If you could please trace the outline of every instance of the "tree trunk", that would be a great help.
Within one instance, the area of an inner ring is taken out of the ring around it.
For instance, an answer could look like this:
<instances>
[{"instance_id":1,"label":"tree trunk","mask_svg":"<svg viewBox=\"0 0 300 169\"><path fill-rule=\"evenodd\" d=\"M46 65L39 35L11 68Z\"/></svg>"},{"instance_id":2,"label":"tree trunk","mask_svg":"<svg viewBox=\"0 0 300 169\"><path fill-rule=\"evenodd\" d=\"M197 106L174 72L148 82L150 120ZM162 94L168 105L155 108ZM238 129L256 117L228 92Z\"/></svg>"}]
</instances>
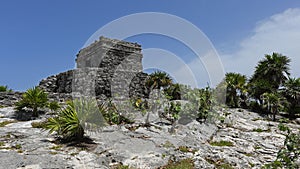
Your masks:
<instances>
[{"instance_id":1,"label":"tree trunk","mask_svg":"<svg viewBox=\"0 0 300 169\"><path fill-rule=\"evenodd\" d=\"M38 112L37 107L34 107L33 110L33 117L38 117Z\"/></svg>"}]
</instances>

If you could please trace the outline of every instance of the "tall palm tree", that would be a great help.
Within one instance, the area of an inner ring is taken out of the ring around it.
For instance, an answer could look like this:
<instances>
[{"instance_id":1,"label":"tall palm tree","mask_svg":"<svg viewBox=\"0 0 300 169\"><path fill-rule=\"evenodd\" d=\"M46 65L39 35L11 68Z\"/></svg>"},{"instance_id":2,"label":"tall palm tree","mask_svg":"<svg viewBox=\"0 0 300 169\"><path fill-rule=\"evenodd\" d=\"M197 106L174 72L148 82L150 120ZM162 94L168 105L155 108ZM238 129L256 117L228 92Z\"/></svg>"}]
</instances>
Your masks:
<instances>
[{"instance_id":1,"label":"tall palm tree","mask_svg":"<svg viewBox=\"0 0 300 169\"><path fill-rule=\"evenodd\" d=\"M146 85L150 90L151 92L154 89L158 89L158 99L160 99L160 91L162 88L166 88L171 85L173 84L172 78L165 72L161 71L156 71L152 73L151 73L146 81ZM150 121L149 123L150 112L149 111L147 115L146 122L145 120L146 125L149 125ZM153 112L157 111L158 107L155 102L155 104L152 106L152 110Z\"/></svg>"},{"instance_id":2,"label":"tall palm tree","mask_svg":"<svg viewBox=\"0 0 300 169\"><path fill-rule=\"evenodd\" d=\"M247 90L247 79L245 75L242 75L238 73L227 73L225 76L225 80L227 88L227 92L226 103L230 106L235 107L239 107L240 105L241 98L243 98L244 101L246 96Z\"/></svg>"},{"instance_id":3,"label":"tall palm tree","mask_svg":"<svg viewBox=\"0 0 300 169\"><path fill-rule=\"evenodd\" d=\"M273 93L265 93L262 95L262 99L264 103L264 107L266 107L268 112L270 112L273 116L273 121L277 120L276 119L276 114L278 114L281 107L282 109L283 105L283 100L284 100L281 95L275 92Z\"/></svg>"},{"instance_id":4,"label":"tall palm tree","mask_svg":"<svg viewBox=\"0 0 300 169\"><path fill-rule=\"evenodd\" d=\"M265 58L259 62L257 66L253 76L250 80L251 81L255 81L260 79L264 79L268 81L272 86L272 88L276 90L282 85L283 85L287 78L290 74L290 69L289 65L291 61L288 57L278 53L274 53L271 55L265 55Z\"/></svg>"},{"instance_id":5,"label":"tall palm tree","mask_svg":"<svg viewBox=\"0 0 300 169\"><path fill-rule=\"evenodd\" d=\"M183 87L185 86L178 83L176 83L171 85L163 91L165 92L164 93L170 97L170 100L178 100L182 99L182 95L185 93L183 93L184 91Z\"/></svg>"},{"instance_id":6,"label":"tall palm tree","mask_svg":"<svg viewBox=\"0 0 300 169\"><path fill-rule=\"evenodd\" d=\"M172 79L166 72L160 71L154 71L156 72L151 73L149 77L146 82L146 85L151 89L149 90L158 89L165 88L169 86L173 83L172 80Z\"/></svg>"},{"instance_id":7,"label":"tall palm tree","mask_svg":"<svg viewBox=\"0 0 300 169\"><path fill-rule=\"evenodd\" d=\"M294 114L300 113L300 78L290 78L290 76L286 82L285 81L284 88L282 90L283 95L285 96L287 100L290 104L289 111L290 115L296 115Z\"/></svg>"}]
</instances>

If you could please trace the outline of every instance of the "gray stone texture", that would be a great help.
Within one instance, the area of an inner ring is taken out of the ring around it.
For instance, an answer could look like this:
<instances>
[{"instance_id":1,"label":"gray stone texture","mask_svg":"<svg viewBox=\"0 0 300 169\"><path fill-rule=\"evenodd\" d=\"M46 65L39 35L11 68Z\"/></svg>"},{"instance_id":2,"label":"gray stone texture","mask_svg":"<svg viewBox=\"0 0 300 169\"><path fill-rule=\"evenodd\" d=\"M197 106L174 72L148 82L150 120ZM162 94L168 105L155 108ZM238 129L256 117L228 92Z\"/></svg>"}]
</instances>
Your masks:
<instances>
[{"instance_id":1,"label":"gray stone texture","mask_svg":"<svg viewBox=\"0 0 300 169\"><path fill-rule=\"evenodd\" d=\"M12 92L0 92L0 106L5 106L3 107L12 106L18 101L22 98L22 94L24 93L20 92L16 92L10 91Z\"/></svg>"},{"instance_id":2,"label":"gray stone texture","mask_svg":"<svg viewBox=\"0 0 300 169\"><path fill-rule=\"evenodd\" d=\"M101 99L109 97L117 97L123 99L135 97L147 97L148 91L144 84L147 74L142 72L143 69L142 64L142 60L141 45L134 43L100 37L100 39L89 46L79 51L76 59L77 67L76 69L67 71L44 79L40 82L39 87L51 94L56 93L56 97L61 96L63 97L67 95L57 95L57 93L63 94L67 94L91 96ZM61 100L66 98L58 98Z\"/></svg>"}]
</instances>

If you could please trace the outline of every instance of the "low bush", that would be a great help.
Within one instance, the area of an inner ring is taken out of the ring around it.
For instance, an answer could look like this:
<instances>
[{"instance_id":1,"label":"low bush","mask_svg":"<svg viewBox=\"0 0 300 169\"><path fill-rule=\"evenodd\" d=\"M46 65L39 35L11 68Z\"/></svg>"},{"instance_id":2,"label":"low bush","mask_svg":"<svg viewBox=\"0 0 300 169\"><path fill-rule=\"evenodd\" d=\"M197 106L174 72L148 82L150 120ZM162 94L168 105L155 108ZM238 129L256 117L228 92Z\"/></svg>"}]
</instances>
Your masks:
<instances>
[{"instance_id":1,"label":"low bush","mask_svg":"<svg viewBox=\"0 0 300 169\"><path fill-rule=\"evenodd\" d=\"M7 87L9 86L4 86L0 85L0 92L11 92L12 90Z\"/></svg>"},{"instance_id":2,"label":"low bush","mask_svg":"<svg viewBox=\"0 0 300 169\"><path fill-rule=\"evenodd\" d=\"M40 108L44 108L48 103L48 97L46 93L41 89L37 87L36 87L29 89L22 95L22 99L18 102L15 105L17 110L21 111L24 108L31 108L33 113L33 116L36 117L38 116L38 109Z\"/></svg>"},{"instance_id":3,"label":"low bush","mask_svg":"<svg viewBox=\"0 0 300 169\"><path fill-rule=\"evenodd\" d=\"M101 127L105 125L105 122L102 115L103 111L106 111L106 109L99 109L96 102L90 99L77 99L72 102L69 102L66 108L62 109L58 114L58 115L52 118L49 118L44 129L49 130L49 134L50 133L56 132L63 140L68 141L81 141L84 137L84 129L97 130Z\"/></svg>"},{"instance_id":4,"label":"low bush","mask_svg":"<svg viewBox=\"0 0 300 169\"><path fill-rule=\"evenodd\" d=\"M210 142L210 145L215 146L234 146L234 144L232 142L228 141L221 140L221 141Z\"/></svg>"},{"instance_id":5,"label":"low bush","mask_svg":"<svg viewBox=\"0 0 300 169\"><path fill-rule=\"evenodd\" d=\"M45 128L45 127L47 123L47 119L46 121L36 122L32 122L31 124L32 128Z\"/></svg>"},{"instance_id":6,"label":"low bush","mask_svg":"<svg viewBox=\"0 0 300 169\"><path fill-rule=\"evenodd\" d=\"M162 167L159 168L162 169L194 169L195 167L194 163L192 159L188 158L189 159L184 159L177 162L175 162L171 160L170 160L168 164Z\"/></svg>"},{"instance_id":7,"label":"low bush","mask_svg":"<svg viewBox=\"0 0 300 169\"><path fill-rule=\"evenodd\" d=\"M287 132L285 141L284 142L284 146L277 154L277 159L273 162L269 164L264 165L263 168L267 169L284 168L297 168L299 167L297 163L295 162L299 161L300 155L300 133L293 133L290 128L285 125L281 123L278 126L279 130L286 132Z\"/></svg>"}]
</instances>

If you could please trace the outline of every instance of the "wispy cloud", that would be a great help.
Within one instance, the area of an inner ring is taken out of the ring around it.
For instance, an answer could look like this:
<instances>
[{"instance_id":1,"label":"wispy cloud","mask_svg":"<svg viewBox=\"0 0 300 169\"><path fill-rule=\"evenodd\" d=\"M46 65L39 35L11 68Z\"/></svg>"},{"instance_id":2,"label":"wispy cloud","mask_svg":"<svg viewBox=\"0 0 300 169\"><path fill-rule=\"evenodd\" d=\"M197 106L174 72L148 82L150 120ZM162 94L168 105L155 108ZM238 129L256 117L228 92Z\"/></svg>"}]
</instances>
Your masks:
<instances>
[{"instance_id":1,"label":"wispy cloud","mask_svg":"<svg viewBox=\"0 0 300 169\"><path fill-rule=\"evenodd\" d=\"M262 21L258 22L251 35L240 42L240 46L235 52L224 54L220 54L226 71L229 72L231 71L238 72L248 75L248 76L252 74L257 63L257 62L263 58L265 54L270 54L273 52L277 52L287 56L292 59L291 68L292 76L300 77L300 8L295 8L291 9L288 9L281 13L272 16Z\"/></svg>"}]
</instances>

